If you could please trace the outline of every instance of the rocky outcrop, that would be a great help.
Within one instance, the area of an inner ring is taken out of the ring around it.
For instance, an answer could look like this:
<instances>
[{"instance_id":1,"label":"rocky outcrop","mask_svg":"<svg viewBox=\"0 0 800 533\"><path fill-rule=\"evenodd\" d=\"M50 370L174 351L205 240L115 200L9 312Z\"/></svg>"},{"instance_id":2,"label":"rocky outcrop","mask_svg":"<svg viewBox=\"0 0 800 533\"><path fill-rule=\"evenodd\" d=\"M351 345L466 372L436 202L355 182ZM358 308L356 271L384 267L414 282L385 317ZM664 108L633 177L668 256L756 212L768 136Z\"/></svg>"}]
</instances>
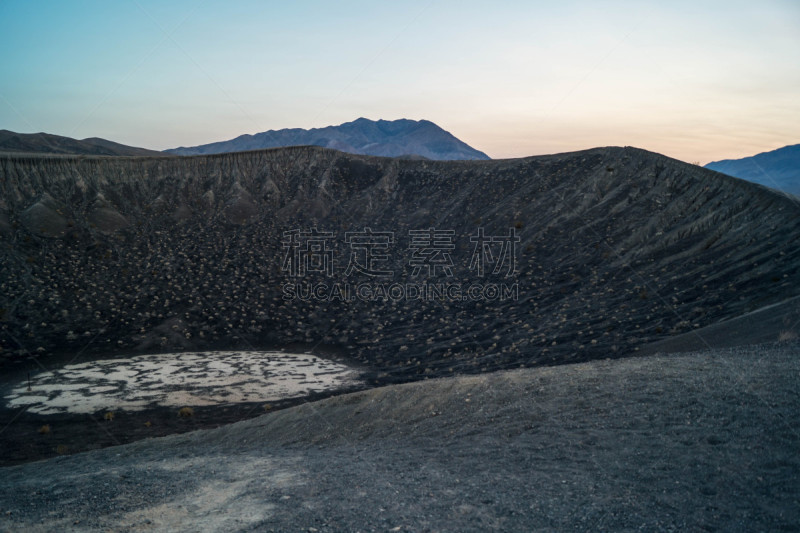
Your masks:
<instances>
[{"instance_id":1,"label":"rocky outcrop","mask_svg":"<svg viewBox=\"0 0 800 533\"><path fill-rule=\"evenodd\" d=\"M0 360L61 353L133 353L143 349L269 348L294 344L337 346L384 381L621 356L647 342L706 326L800 293L800 206L768 189L635 148L601 148L581 152L503 161L441 162L356 156L321 148L303 147L195 157L136 157L2 156L0 165ZM491 293L446 293L428 300L370 293L371 298L339 298L315 292L317 287L420 285L426 281L435 286L517 287L505 299ZM372 277L348 266L365 258L348 233L367 230L391 236L375 266L392 275ZM281 267L292 266L292 235L329 234L305 245L306 275L297 278ZM501 237L515 235L516 272L494 268L503 254ZM434 251L419 246L420 232L433 228L444 247ZM475 247L480 235L494 237L476 257ZM474 262L481 257L488 263L481 276Z\"/></svg>"},{"instance_id":2,"label":"rocky outcrop","mask_svg":"<svg viewBox=\"0 0 800 533\"><path fill-rule=\"evenodd\" d=\"M63 215L64 207L59 205L48 193L43 193L38 201L23 211L20 215L20 220L24 227L32 234L44 237L60 237L65 234L69 226L67 219Z\"/></svg>"}]
</instances>

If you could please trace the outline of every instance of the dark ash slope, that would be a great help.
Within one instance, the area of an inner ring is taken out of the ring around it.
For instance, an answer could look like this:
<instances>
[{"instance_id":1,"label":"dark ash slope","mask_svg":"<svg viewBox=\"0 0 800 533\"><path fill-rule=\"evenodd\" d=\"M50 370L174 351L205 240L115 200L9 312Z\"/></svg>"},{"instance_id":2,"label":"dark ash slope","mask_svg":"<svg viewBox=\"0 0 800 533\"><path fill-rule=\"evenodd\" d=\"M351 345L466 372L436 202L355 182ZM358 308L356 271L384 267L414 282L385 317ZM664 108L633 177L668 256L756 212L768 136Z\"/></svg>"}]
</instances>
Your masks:
<instances>
[{"instance_id":1,"label":"dark ash slope","mask_svg":"<svg viewBox=\"0 0 800 533\"><path fill-rule=\"evenodd\" d=\"M379 388L295 407L217 429L157 439L0 470L0 530L21 531L477 531L794 531L800 520L800 442L796 429L800 423L797 343L677 355L604 361L437 380Z\"/></svg>"},{"instance_id":2,"label":"dark ash slope","mask_svg":"<svg viewBox=\"0 0 800 533\"><path fill-rule=\"evenodd\" d=\"M7 361L59 353L109 354L151 350L265 347L319 343L339 347L375 372L375 379L392 381L532 365L571 362L628 354L644 343L712 324L800 293L800 206L774 191L635 148L608 148L515 160L475 162L410 161L351 155L321 148L305 147L185 158L1 157L0 171L0 358ZM283 231L314 228L336 232L337 264L333 278L318 277L322 283L365 281L344 275L348 254L344 249L344 232L369 228L395 232L397 241L389 251L394 282L411 282L407 231L432 227L455 230L454 281L518 282L519 301L306 302L282 299ZM469 239L480 226L489 235L504 235L514 226L521 239L516 277L480 280L468 268L473 248Z\"/></svg>"}]
</instances>

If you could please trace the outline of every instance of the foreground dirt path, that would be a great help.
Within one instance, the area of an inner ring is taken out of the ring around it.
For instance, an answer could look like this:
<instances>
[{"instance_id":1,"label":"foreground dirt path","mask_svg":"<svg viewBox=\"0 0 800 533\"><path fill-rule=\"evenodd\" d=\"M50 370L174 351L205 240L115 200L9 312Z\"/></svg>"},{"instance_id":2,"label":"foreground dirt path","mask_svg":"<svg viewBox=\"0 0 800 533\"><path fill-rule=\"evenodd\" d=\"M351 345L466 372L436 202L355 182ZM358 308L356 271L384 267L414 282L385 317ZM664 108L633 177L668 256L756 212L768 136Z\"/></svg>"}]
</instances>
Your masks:
<instances>
[{"instance_id":1,"label":"foreground dirt path","mask_svg":"<svg viewBox=\"0 0 800 533\"><path fill-rule=\"evenodd\" d=\"M217 429L159 438L0 470L0 530L55 531L432 531L631 530L792 530L800 521L800 344L793 342L717 351L597 362L428 381L364 391L295 407Z\"/></svg>"}]
</instances>

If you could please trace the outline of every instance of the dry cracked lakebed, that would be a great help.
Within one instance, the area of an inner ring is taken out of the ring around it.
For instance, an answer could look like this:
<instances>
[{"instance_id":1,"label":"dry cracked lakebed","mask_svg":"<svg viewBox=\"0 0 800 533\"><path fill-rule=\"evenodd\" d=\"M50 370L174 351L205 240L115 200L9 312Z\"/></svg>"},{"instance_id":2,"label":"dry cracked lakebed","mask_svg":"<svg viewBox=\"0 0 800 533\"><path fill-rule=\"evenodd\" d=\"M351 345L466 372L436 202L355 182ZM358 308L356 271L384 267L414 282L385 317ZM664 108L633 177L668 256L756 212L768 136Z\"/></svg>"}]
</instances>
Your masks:
<instances>
[{"instance_id":1,"label":"dry cracked lakebed","mask_svg":"<svg viewBox=\"0 0 800 533\"><path fill-rule=\"evenodd\" d=\"M336 356L272 351L210 351L153 354L84 361L64 361L49 368L35 367L29 373L20 369L0 380L0 466L13 464L131 442L139 439L214 427L259 415L267 411L340 393L364 388L362 370Z\"/></svg>"},{"instance_id":2,"label":"dry cracked lakebed","mask_svg":"<svg viewBox=\"0 0 800 533\"><path fill-rule=\"evenodd\" d=\"M311 393L351 386L358 383L357 372L342 364L320 358L311 354L293 354L259 351L229 351L225 352L194 352L144 355L71 364L61 368L36 374L28 381L20 383L5 397L7 408L27 407L28 412L39 414L92 413L99 411L136 411L155 406L173 407L217 405L247 402L272 401L305 396Z\"/></svg>"}]
</instances>

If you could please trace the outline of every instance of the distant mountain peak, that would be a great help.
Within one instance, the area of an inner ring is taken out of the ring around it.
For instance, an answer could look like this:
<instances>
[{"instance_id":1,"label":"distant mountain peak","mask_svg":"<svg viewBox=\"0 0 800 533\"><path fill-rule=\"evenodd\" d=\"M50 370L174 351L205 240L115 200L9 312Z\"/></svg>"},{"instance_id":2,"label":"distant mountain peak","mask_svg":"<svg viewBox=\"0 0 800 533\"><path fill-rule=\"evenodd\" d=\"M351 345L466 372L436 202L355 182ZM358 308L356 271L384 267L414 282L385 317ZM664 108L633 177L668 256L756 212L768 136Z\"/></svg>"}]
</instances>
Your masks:
<instances>
[{"instance_id":1,"label":"distant mountain peak","mask_svg":"<svg viewBox=\"0 0 800 533\"><path fill-rule=\"evenodd\" d=\"M705 167L728 175L753 182L788 193L800 196L800 144L795 144L740 159L729 159L708 163Z\"/></svg>"},{"instance_id":2,"label":"distant mountain peak","mask_svg":"<svg viewBox=\"0 0 800 533\"><path fill-rule=\"evenodd\" d=\"M230 140L191 147L182 147L168 150L164 152L180 155L196 155L244 151L298 145L315 145L358 154L391 157L415 156L436 160L485 160L490 159L486 154L471 147L434 123L428 120L415 120L404 118L393 120L372 120L362 116L352 121L335 126L307 129L295 128L265 131L251 135L245 134Z\"/></svg>"}]
</instances>

